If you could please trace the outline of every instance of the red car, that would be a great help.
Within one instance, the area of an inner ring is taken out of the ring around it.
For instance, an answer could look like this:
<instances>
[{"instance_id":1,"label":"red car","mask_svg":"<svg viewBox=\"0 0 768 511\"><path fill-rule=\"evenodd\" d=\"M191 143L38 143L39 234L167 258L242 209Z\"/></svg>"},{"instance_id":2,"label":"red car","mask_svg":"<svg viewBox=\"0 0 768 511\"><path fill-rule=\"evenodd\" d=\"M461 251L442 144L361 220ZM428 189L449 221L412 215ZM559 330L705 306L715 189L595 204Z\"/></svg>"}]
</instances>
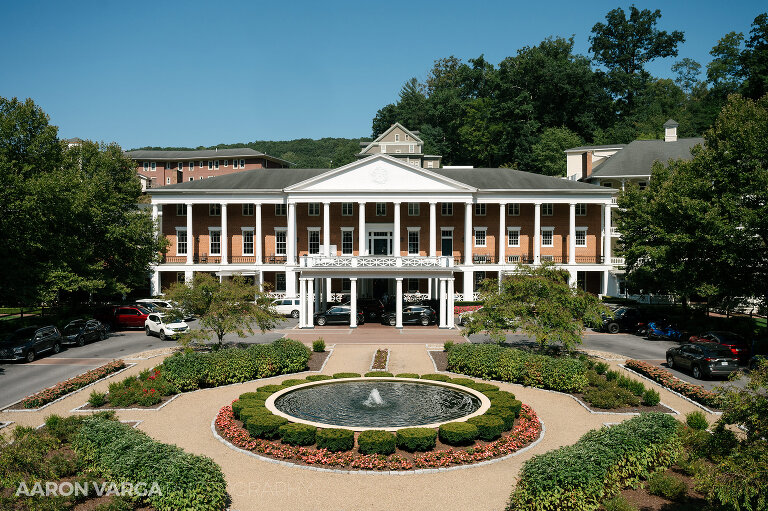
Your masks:
<instances>
[{"instance_id":1,"label":"red car","mask_svg":"<svg viewBox=\"0 0 768 511\"><path fill-rule=\"evenodd\" d=\"M705 332L698 336L691 336L688 342L695 343L713 343L721 345L730 350L740 363L744 364L748 360L750 353L750 346L747 340L738 334L732 332L722 331L710 331Z\"/></svg>"},{"instance_id":2,"label":"red car","mask_svg":"<svg viewBox=\"0 0 768 511\"><path fill-rule=\"evenodd\" d=\"M113 305L100 308L93 314L98 320L114 329L127 328L144 328L145 323L150 311L141 306L133 305Z\"/></svg>"}]
</instances>

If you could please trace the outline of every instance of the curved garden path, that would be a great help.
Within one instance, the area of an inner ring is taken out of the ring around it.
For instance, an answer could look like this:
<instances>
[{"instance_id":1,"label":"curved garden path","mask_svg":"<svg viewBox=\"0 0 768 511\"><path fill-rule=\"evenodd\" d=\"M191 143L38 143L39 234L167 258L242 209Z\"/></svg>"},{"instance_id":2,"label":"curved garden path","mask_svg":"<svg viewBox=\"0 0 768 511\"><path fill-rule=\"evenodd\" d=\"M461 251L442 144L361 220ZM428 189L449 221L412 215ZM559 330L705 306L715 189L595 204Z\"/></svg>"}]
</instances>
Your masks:
<instances>
[{"instance_id":1,"label":"curved garden path","mask_svg":"<svg viewBox=\"0 0 768 511\"><path fill-rule=\"evenodd\" d=\"M120 420L142 420L138 427L159 441L175 444L190 452L210 457L222 467L232 500L231 510L387 510L391 509L448 510L498 510L504 508L523 462L533 456L574 442L588 430L630 418L627 414L606 415L590 413L569 396L510 384L494 382L534 409L546 427L544 439L530 450L505 460L485 465L438 473L393 475L341 474L291 467L263 461L231 449L212 436L211 423L221 407L256 387L294 377L286 375L224 387L202 390L182 395L158 411L134 410L117 412ZM430 373L435 371L425 344L376 344L337 344L323 371L324 375L347 371L365 373L369 368L373 352L381 346L390 349L389 370L394 373L403 372ZM106 391L110 379L74 394L38 412L0 412L0 422L7 421L38 427L49 414L68 415L73 408L84 404L91 390ZM662 401L682 414L699 409L689 402L661 388ZM158 357L146 360L133 360L137 365L113 378L118 379L156 365L163 359ZM617 369L620 357L609 361ZM6 433L12 428L5 428L1 432Z\"/></svg>"}]
</instances>

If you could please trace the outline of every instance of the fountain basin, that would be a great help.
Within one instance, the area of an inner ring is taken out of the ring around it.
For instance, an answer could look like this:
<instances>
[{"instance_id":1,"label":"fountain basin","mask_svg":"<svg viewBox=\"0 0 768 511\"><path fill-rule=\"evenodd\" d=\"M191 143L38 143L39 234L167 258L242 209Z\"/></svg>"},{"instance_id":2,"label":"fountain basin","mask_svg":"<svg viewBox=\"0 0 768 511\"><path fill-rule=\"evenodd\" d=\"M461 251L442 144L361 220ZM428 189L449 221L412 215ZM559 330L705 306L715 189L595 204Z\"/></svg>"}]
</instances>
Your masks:
<instances>
[{"instance_id":1,"label":"fountain basin","mask_svg":"<svg viewBox=\"0 0 768 511\"><path fill-rule=\"evenodd\" d=\"M464 386L429 380L387 377L324 380L293 386L275 393L267 399L266 406L273 414L283 417L292 422L302 423L322 428L337 427L361 431L372 429L394 431L406 427L424 427L435 428L446 422L462 421L484 414L490 406L490 401L484 394Z\"/></svg>"}]
</instances>

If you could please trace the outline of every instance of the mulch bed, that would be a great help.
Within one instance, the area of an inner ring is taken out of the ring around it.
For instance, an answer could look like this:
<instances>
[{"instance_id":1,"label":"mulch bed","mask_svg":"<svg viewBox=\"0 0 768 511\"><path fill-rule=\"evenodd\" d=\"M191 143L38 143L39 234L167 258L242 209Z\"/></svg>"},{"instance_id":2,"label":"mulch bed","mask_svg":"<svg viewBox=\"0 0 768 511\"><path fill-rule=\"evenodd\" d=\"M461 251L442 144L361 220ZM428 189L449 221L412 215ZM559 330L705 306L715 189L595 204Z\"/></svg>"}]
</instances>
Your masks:
<instances>
[{"instance_id":1,"label":"mulch bed","mask_svg":"<svg viewBox=\"0 0 768 511\"><path fill-rule=\"evenodd\" d=\"M431 356L434 363L438 372L442 372L447 371L447 352L443 351L429 351L430 356Z\"/></svg>"},{"instance_id":2,"label":"mulch bed","mask_svg":"<svg viewBox=\"0 0 768 511\"><path fill-rule=\"evenodd\" d=\"M327 350L323 352L312 352L309 360L307 364L309 371L320 371L325 361L330 354Z\"/></svg>"},{"instance_id":3,"label":"mulch bed","mask_svg":"<svg viewBox=\"0 0 768 511\"><path fill-rule=\"evenodd\" d=\"M373 370L387 370L388 354L388 349L378 349L374 357L371 368Z\"/></svg>"},{"instance_id":4,"label":"mulch bed","mask_svg":"<svg viewBox=\"0 0 768 511\"><path fill-rule=\"evenodd\" d=\"M627 501L635 506L641 511L701 511L709 509L707 500L704 495L695 490L695 479L677 469L671 468L666 473L684 482L687 488L687 495L685 499L681 501L672 501L662 497L650 494L646 488L628 489L622 491L621 494Z\"/></svg>"}]
</instances>

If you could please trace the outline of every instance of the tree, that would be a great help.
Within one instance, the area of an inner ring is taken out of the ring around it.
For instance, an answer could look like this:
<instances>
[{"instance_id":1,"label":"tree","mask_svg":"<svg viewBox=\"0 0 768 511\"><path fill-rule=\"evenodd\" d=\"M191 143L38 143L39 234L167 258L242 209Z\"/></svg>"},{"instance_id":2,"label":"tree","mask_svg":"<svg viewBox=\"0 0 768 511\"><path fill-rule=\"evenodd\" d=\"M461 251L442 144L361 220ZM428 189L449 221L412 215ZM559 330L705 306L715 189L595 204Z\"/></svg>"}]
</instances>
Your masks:
<instances>
[{"instance_id":1,"label":"tree","mask_svg":"<svg viewBox=\"0 0 768 511\"><path fill-rule=\"evenodd\" d=\"M740 56L741 70L744 77L743 92L747 97L757 99L768 93L768 13L759 14L754 20L750 32L750 37L746 41L744 50Z\"/></svg>"},{"instance_id":2,"label":"tree","mask_svg":"<svg viewBox=\"0 0 768 511\"><path fill-rule=\"evenodd\" d=\"M483 281L480 294L484 307L471 315L465 330L466 335L486 331L492 339L502 342L508 330L514 331L519 330L535 339L541 347L557 342L568 350L579 344L586 325L600 324L602 314L608 314L608 309L593 295L569 285L567 272L545 265L535 268L520 266L515 274L505 277L500 283L494 280Z\"/></svg>"},{"instance_id":3,"label":"tree","mask_svg":"<svg viewBox=\"0 0 768 511\"><path fill-rule=\"evenodd\" d=\"M741 45L744 39L744 35L740 32L731 31L722 37L709 53L714 58L707 66L707 80L712 86L715 92L725 98L728 94L736 92L740 87L742 82L741 73Z\"/></svg>"},{"instance_id":4,"label":"tree","mask_svg":"<svg viewBox=\"0 0 768 511\"><path fill-rule=\"evenodd\" d=\"M182 311L198 316L201 328L188 334L188 339L198 339L209 340L212 335L216 337L219 347L223 344L224 335L232 333L244 338L246 333L253 334L254 324L263 332L274 328L281 319L271 307L271 298L246 280L242 275L236 275L220 282L208 273L196 273L190 286L184 283L174 283L165 292L165 296L179 305L179 311L173 312L178 317Z\"/></svg>"},{"instance_id":5,"label":"tree","mask_svg":"<svg viewBox=\"0 0 768 511\"><path fill-rule=\"evenodd\" d=\"M577 147L583 144L583 140L578 135L567 128L562 127L560 128L545 128L542 132L537 142L533 145L531 153L531 171L545 175L562 177L566 175L566 160L564 156L564 151L569 148Z\"/></svg>"},{"instance_id":6,"label":"tree","mask_svg":"<svg viewBox=\"0 0 768 511\"><path fill-rule=\"evenodd\" d=\"M698 82L698 78L701 72L701 64L690 58L687 57L674 63L671 68L672 72L676 74L676 84L683 89L686 93L690 93Z\"/></svg>"},{"instance_id":7,"label":"tree","mask_svg":"<svg viewBox=\"0 0 768 511\"><path fill-rule=\"evenodd\" d=\"M629 18L622 8L617 8L607 12L606 23L599 22L594 25L589 40L591 45L589 51L593 53L595 60L605 66L608 70L614 92L622 99L630 110L634 105L634 91L650 77L644 68L645 64L658 58L678 56L677 46L685 40L684 33L680 31L667 32L657 29L656 25L661 16L660 10L639 9L633 5L629 7Z\"/></svg>"}]
</instances>

